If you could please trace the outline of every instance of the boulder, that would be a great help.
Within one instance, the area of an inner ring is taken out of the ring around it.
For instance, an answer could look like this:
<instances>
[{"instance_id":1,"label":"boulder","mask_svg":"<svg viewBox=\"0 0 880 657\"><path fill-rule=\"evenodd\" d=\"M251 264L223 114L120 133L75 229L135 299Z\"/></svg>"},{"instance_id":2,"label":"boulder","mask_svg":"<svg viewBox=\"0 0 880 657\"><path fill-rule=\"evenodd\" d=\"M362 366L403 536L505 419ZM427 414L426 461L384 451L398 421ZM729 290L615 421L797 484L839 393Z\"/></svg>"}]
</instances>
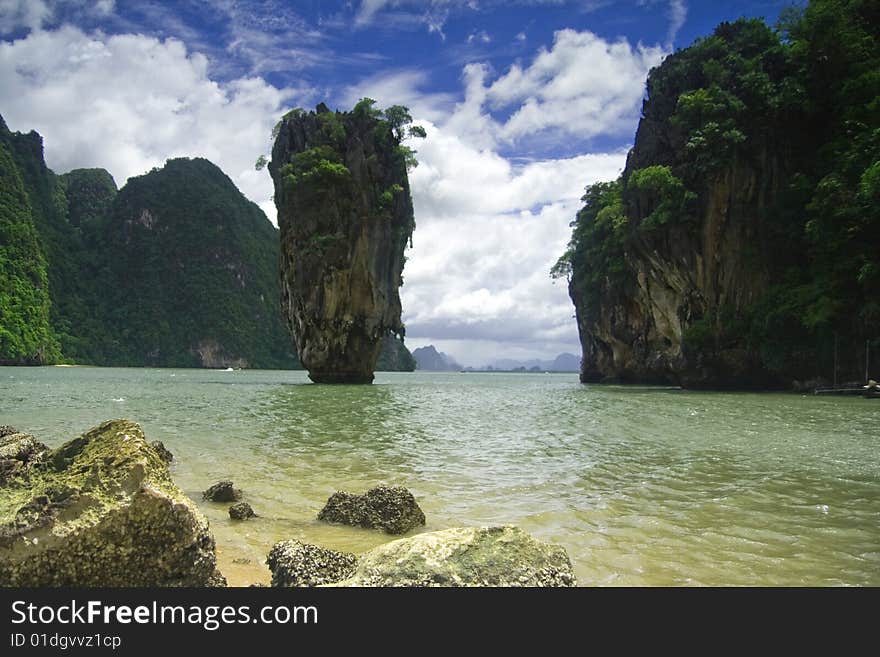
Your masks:
<instances>
[{"instance_id":1,"label":"boulder","mask_svg":"<svg viewBox=\"0 0 880 657\"><path fill-rule=\"evenodd\" d=\"M409 538L399 539L378 547L362 555L353 574L335 585L357 587L571 587L577 584L568 555L562 547L540 542L521 529L511 526L481 528L456 528L420 534Z\"/></svg>"},{"instance_id":2,"label":"boulder","mask_svg":"<svg viewBox=\"0 0 880 657\"><path fill-rule=\"evenodd\" d=\"M233 502L241 499L241 491L233 487L233 482L228 480L223 480L211 486L203 492L203 498L209 501L216 502Z\"/></svg>"},{"instance_id":3,"label":"boulder","mask_svg":"<svg viewBox=\"0 0 880 657\"><path fill-rule=\"evenodd\" d=\"M255 517L257 517L251 506L246 502L238 502L229 507L228 511L230 518L234 520L244 520Z\"/></svg>"},{"instance_id":4,"label":"boulder","mask_svg":"<svg viewBox=\"0 0 880 657\"><path fill-rule=\"evenodd\" d=\"M147 443L140 425L126 420L114 420L103 423L54 450L39 451L0 485L0 586L69 586L92 587L203 586L226 585L216 568L215 545L205 517L171 480L167 466ZM18 455L34 453L28 440L19 439Z\"/></svg>"},{"instance_id":5,"label":"boulder","mask_svg":"<svg viewBox=\"0 0 880 657\"><path fill-rule=\"evenodd\" d=\"M368 528L380 529L390 534L403 534L420 525L425 525L425 516L414 497L406 488L379 486L360 495L343 492L334 492L317 516L318 520Z\"/></svg>"},{"instance_id":6,"label":"boulder","mask_svg":"<svg viewBox=\"0 0 880 657\"><path fill-rule=\"evenodd\" d=\"M295 540L287 540L275 544L270 552L266 561L272 574L271 586L276 587L310 587L334 583L349 577L354 570L357 560L354 555L335 551Z\"/></svg>"},{"instance_id":7,"label":"boulder","mask_svg":"<svg viewBox=\"0 0 880 657\"><path fill-rule=\"evenodd\" d=\"M173 455L171 451L167 449L161 441L156 440L150 443L151 447L155 450L161 459L166 463L171 463L173 460Z\"/></svg>"}]
</instances>

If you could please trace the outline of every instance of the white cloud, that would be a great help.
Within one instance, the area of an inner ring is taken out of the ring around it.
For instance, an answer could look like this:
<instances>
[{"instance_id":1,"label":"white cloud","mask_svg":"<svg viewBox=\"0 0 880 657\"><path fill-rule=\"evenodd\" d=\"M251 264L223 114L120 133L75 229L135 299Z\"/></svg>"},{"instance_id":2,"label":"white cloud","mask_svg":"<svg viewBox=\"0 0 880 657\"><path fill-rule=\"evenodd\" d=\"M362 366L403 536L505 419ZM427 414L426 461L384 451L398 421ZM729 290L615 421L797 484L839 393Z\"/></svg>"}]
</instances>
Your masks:
<instances>
[{"instance_id":1,"label":"white cloud","mask_svg":"<svg viewBox=\"0 0 880 657\"><path fill-rule=\"evenodd\" d=\"M33 30L41 28L44 22L50 18L52 14L50 7L42 0L0 0L0 34L6 34L22 28Z\"/></svg>"},{"instance_id":2,"label":"white cloud","mask_svg":"<svg viewBox=\"0 0 880 657\"><path fill-rule=\"evenodd\" d=\"M359 27L369 25L373 20L376 14L386 6L390 2L387 0L363 0L355 17L355 25Z\"/></svg>"},{"instance_id":3,"label":"white cloud","mask_svg":"<svg viewBox=\"0 0 880 657\"><path fill-rule=\"evenodd\" d=\"M376 99L380 107L387 107L393 105L403 105L409 107L412 113L427 121L438 121L447 116L454 105L454 95L446 93L424 91L429 82L427 74L421 70L403 69L382 72L363 79L342 91L339 101L340 109L351 107L363 97L368 97Z\"/></svg>"},{"instance_id":4,"label":"white cloud","mask_svg":"<svg viewBox=\"0 0 880 657\"><path fill-rule=\"evenodd\" d=\"M489 44L492 40L491 36L484 30L480 30L478 31L474 31L469 34L466 40L468 44L476 43Z\"/></svg>"},{"instance_id":5,"label":"white cloud","mask_svg":"<svg viewBox=\"0 0 880 657\"><path fill-rule=\"evenodd\" d=\"M110 171L120 186L130 177L162 165L167 158L181 156L206 157L222 168L248 197L257 201L266 210L273 189L267 173L252 170L258 154L268 151L271 128L290 99L290 90L277 89L259 78L240 78L221 84L209 78L207 57L188 52L183 42L136 35L107 36L100 33L90 35L70 26L53 32L37 31L18 41L0 44L0 107L11 129L35 130L43 135L48 166L61 173L75 167L103 167Z\"/></svg>"},{"instance_id":6,"label":"white cloud","mask_svg":"<svg viewBox=\"0 0 880 657\"><path fill-rule=\"evenodd\" d=\"M687 7L684 0L670 0L669 15L670 21L670 25L667 38L667 48L671 49L678 32L685 23L687 16Z\"/></svg>"},{"instance_id":7,"label":"white cloud","mask_svg":"<svg viewBox=\"0 0 880 657\"><path fill-rule=\"evenodd\" d=\"M115 0L0 0L0 34L7 34L23 29L29 31L43 29L58 19L58 13L90 18L101 18L111 15L115 9Z\"/></svg>"},{"instance_id":8,"label":"white cloud","mask_svg":"<svg viewBox=\"0 0 880 657\"><path fill-rule=\"evenodd\" d=\"M408 341L417 347L432 342L445 345L461 364L479 366L500 356L552 357L563 351L577 351L577 331L566 286L552 282L547 274L570 239L570 223L579 206L585 184L617 177L625 162L625 151L535 162L518 168L492 150L480 150L447 129L423 121L429 136L419 147L420 165L410 175L417 222L414 243L404 273L405 284L401 290Z\"/></svg>"},{"instance_id":9,"label":"white cloud","mask_svg":"<svg viewBox=\"0 0 880 657\"><path fill-rule=\"evenodd\" d=\"M556 32L553 47L549 50L542 48L529 66L513 65L507 73L490 84L485 90L485 96L491 108L498 110L512 107L516 108L500 128L499 135L504 139L513 140L547 131L576 136L583 139L602 134L619 134L624 130L633 130L632 119L643 97L644 82L650 69L660 62L665 53L661 47L632 46L625 40L609 42L588 31L582 32L566 29Z\"/></svg>"}]
</instances>

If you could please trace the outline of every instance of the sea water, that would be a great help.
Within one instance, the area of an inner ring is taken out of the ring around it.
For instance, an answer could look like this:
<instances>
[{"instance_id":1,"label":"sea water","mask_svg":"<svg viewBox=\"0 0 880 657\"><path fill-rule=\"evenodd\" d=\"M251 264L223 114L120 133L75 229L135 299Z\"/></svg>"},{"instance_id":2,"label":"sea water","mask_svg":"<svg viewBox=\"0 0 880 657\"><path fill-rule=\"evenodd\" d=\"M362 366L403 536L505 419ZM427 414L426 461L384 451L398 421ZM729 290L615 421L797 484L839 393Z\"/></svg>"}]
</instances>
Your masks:
<instances>
[{"instance_id":1,"label":"sea water","mask_svg":"<svg viewBox=\"0 0 880 657\"><path fill-rule=\"evenodd\" d=\"M274 541L293 538L356 554L395 538L376 531L329 525L314 518L333 491L361 492L381 483L408 487L428 517L426 531L466 525L517 524L540 539L565 546L581 585L880 585L880 401L773 393L705 393L645 387L581 385L575 374L491 373L379 373L371 386L328 386L311 384L303 371L90 368L86 367L4 368L0 368L0 422L32 433L53 448L108 418L129 418L142 424L149 440L160 440L173 452L172 477L208 517L216 539L220 569L234 586L269 581L265 558ZM231 478L260 517L242 523L228 519L227 506L203 501L200 492L218 480Z\"/></svg>"}]
</instances>

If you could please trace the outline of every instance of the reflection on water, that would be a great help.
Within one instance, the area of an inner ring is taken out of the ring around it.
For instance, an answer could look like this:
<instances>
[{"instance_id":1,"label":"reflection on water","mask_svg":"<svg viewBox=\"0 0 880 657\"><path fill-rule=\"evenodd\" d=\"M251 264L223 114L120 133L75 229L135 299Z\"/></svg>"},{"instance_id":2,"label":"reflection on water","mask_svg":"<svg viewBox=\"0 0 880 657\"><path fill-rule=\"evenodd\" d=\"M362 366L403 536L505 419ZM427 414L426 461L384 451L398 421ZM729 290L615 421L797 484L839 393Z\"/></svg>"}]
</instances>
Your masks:
<instances>
[{"instance_id":1,"label":"reflection on water","mask_svg":"<svg viewBox=\"0 0 880 657\"><path fill-rule=\"evenodd\" d=\"M334 489L361 491L380 483L408 486L426 511L429 530L459 525L515 523L543 539L565 545L582 584L647 585L880 585L880 466L876 431L880 402L860 399L830 399L771 394L717 394L578 384L575 375L379 374L374 386L321 386L309 384L302 372L107 369L91 368L0 368L0 422L31 430L53 446L109 417L128 417L142 423L150 439L161 439L174 452L173 477L210 517L223 571L235 585L268 579L263 561L272 542L291 537L358 553L390 539L376 532L324 525L313 518ZM232 478L261 517L241 524L228 520L225 506L202 502L200 492L219 478Z\"/></svg>"}]
</instances>

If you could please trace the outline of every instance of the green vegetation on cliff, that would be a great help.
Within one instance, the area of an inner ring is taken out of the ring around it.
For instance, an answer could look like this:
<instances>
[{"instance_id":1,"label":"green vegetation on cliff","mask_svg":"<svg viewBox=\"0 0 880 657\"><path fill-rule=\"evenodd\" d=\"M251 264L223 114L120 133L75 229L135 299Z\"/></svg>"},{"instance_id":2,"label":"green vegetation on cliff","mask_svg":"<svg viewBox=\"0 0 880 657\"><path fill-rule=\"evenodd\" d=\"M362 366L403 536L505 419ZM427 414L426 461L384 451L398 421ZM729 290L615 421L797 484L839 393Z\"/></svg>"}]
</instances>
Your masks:
<instances>
[{"instance_id":1,"label":"green vegetation on cliff","mask_svg":"<svg viewBox=\"0 0 880 657\"><path fill-rule=\"evenodd\" d=\"M117 196L104 225L105 318L114 344L104 360L119 365L290 367L294 361L286 342L278 301L277 263L278 259L277 232L259 208L240 193L229 178L206 159L170 159L163 168L129 180Z\"/></svg>"},{"instance_id":2,"label":"green vegetation on cliff","mask_svg":"<svg viewBox=\"0 0 880 657\"><path fill-rule=\"evenodd\" d=\"M50 325L50 303L46 265L39 243L29 201L17 167L5 144L0 140L0 364L43 364L55 362L59 357L59 346ZM0 132L6 127L0 122Z\"/></svg>"},{"instance_id":3,"label":"green vegetation on cliff","mask_svg":"<svg viewBox=\"0 0 880 657\"><path fill-rule=\"evenodd\" d=\"M584 347L584 378L656 379L699 384L786 385L792 380L831 374L835 336L841 346L840 376L856 379L864 375L865 343L880 338L880 26L880 6L865 0L813 0L804 10L787 12L776 31L756 19L722 24L710 36L668 57L650 76L642 120L626 168L619 181L589 186L575 222L571 244L551 274L569 276Z\"/></svg>"}]
</instances>

